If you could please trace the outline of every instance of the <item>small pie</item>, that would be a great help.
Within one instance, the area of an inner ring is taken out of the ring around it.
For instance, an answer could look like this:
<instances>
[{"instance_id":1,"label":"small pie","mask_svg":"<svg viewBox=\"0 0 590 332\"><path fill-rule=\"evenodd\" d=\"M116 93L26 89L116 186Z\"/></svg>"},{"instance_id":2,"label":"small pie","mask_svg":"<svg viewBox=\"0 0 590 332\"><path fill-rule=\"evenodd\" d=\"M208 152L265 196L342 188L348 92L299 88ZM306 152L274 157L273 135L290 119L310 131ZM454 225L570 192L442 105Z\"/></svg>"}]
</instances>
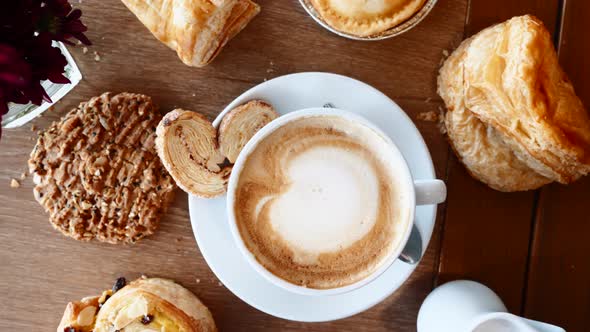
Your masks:
<instances>
[{"instance_id":1,"label":"small pie","mask_svg":"<svg viewBox=\"0 0 590 332\"><path fill-rule=\"evenodd\" d=\"M325 22L336 30L349 34L361 37L376 35L396 26L409 19L422 8L426 0L309 0L311 4Z\"/></svg>"}]
</instances>

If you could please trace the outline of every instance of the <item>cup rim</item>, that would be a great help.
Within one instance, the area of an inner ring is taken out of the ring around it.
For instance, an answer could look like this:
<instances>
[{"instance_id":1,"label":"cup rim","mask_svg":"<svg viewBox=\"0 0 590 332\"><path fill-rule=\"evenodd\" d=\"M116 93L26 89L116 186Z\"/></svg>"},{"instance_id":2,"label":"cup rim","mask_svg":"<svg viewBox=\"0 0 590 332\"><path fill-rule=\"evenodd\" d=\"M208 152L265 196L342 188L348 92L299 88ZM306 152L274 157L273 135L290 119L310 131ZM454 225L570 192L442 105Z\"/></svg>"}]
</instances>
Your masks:
<instances>
[{"instance_id":1,"label":"cup rim","mask_svg":"<svg viewBox=\"0 0 590 332\"><path fill-rule=\"evenodd\" d=\"M399 257L409 238L414 221L416 207L414 181L406 159L397 146L385 133L364 117L352 112L334 108L315 107L298 110L282 115L259 130L245 145L234 164L228 183L226 206L229 226L234 242L243 256L253 269L271 283L290 292L302 295L334 295L346 293L359 288L373 281L387 270ZM380 266L366 277L351 284L340 287L325 289L318 289L301 286L291 283L275 275L263 266L246 246L243 240L237 225L234 208L236 187L246 159L261 141L279 128L297 119L316 116L337 116L364 126L370 129L387 143L402 162L401 168L404 170L407 187L409 191L408 200L408 224L397 248L393 250Z\"/></svg>"}]
</instances>

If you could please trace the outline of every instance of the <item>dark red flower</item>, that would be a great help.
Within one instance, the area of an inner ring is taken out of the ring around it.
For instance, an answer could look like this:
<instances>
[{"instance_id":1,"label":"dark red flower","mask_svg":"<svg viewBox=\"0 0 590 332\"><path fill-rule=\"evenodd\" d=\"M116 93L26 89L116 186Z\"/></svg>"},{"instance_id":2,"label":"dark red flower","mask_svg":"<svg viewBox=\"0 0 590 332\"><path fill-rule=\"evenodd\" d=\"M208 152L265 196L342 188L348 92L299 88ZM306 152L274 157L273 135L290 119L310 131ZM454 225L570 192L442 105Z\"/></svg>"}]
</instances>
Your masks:
<instances>
[{"instance_id":1,"label":"dark red flower","mask_svg":"<svg viewBox=\"0 0 590 332\"><path fill-rule=\"evenodd\" d=\"M7 113L8 109L7 104L9 102L27 103L28 99L23 95L22 90L30 84L32 75L30 64L26 62L15 48L9 45L4 44L0 44L0 116Z\"/></svg>"},{"instance_id":2,"label":"dark red flower","mask_svg":"<svg viewBox=\"0 0 590 332\"><path fill-rule=\"evenodd\" d=\"M82 13L79 9L73 10L68 0L0 0L0 117L8 111L8 103L12 102L23 104L30 102L40 105L44 99L50 103L51 99L41 85L41 81L47 80L62 84L71 82L63 74L68 61L58 48L52 46L52 41L60 41L71 45L75 45L70 39L75 38L87 45L92 44L84 34L87 29L80 19Z\"/></svg>"},{"instance_id":3,"label":"dark red flower","mask_svg":"<svg viewBox=\"0 0 590 332\"><path fill-rule=\"evenodd\" d=\"M32 38L36 30L40 15L41 5L38 0L28 0L8 1L0 1L0 42L10 44L17 47L22 43Z\"/></svg>"},{"instance_id":4,"label":"dark red flower","mask_svg":"<svg viewBox=\"0 0 590 332\"><path fill-rule=\"evenodd\" d=\"M83 34L88 29L80 20L82 13L79 9L73 10L68 0L44 0L40 15L39 28L40 31L45 31L51 34L52 39L64 42L70 45L74 45L75 44L68 39L75 38L87 45L91 45L90 40Z\"/></svg>"}]
</instances>

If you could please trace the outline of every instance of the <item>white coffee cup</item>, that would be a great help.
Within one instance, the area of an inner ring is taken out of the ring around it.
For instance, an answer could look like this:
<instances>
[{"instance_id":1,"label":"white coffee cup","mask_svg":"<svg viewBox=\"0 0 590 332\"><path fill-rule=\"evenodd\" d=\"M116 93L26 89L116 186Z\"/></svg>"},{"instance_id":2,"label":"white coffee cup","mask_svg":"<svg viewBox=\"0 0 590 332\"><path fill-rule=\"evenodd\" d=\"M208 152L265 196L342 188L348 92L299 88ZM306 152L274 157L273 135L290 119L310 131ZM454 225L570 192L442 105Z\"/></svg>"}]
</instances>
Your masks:
<instances>
[{"instance_id":1,"label":"white coffee cup","mask_svg":"<svg viewBox=\"0 0 590 332\"><path fill-rule=\"evenodd\" d=\"M387 270L399 256L407 243L412 228L416 205L428 205L442 203L446 198L446 186L442 180L414 180L407 163L398 148L390 138L374 125L363 117L350 112L332 108L310 108L289 113L278 118L259 130L246 144L235 163L229 180L227 198L227 211L230 229L235 242L240 251L256 272L275 285L291 292L304 295L331 295L345 293L366 285ZM301 118L318 116L327 116L338 117L368 128L386 142L396 156L397 163L395 167L397 178L405 182L400 186L406 189L405 195L409 198L405 207L408 211L410 221L405 229L399 245L390 253L385 261L375 270L371 274L359 281L342 287L326 289L315 289L293 284L276 276L259 263L256 258L247 248L241 236L236 220L234 206L237 186L245 162L250 154L258 145L262 141L277 129Z\"/></svg>"}]
</instances>

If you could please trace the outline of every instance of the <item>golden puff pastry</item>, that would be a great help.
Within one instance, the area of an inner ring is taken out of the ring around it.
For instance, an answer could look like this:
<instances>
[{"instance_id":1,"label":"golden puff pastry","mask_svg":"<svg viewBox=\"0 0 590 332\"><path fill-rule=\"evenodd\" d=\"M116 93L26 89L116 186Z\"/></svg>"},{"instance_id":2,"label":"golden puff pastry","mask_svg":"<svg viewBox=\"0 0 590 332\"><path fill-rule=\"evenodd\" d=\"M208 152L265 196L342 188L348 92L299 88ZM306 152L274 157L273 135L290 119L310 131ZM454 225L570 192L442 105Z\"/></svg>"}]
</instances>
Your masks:
<instances>
[{"instance_id":1,"label":"golden puff pastry","mask_svg":"<svg viewBox=\"0 0 590 332\"><path fill-rule=\"evenodd\" d=\"M260 10L260 6L249 0L121 0L152 33L156 38L177 52L178 56L186 65L200 67L207 65L216 57L227 42L243 29Z\"/></svg>"},{"instance_id":2,"label":"golden puff pastry","mask_svg":"<svg viewBox=\"0 0 590 332\"><path fill-rule=\"evenodd\" d=\"M365 37L378 34L398 25L410 18L421 9L426 0L308 0L325 22L336 30L353 35L361 37Z\"/></svg>"},{"instance_id":3,"label":"golden puff pastry","mask_svg":"<svg viewBox=\"0 0 590 332\"><path fill-rule=\"evenodd\" d=\"M57 331L88 332L86 331L101 332L119 331L124 332L149 332L153 331L180 332L212 332L217 331L211 314L193 293L172 281L158 278L141 278L129 284L110 296L103 293L102 300L97 297L83 299L79 302L69 303Z\"/></svg>"},{"instance_id":4,"label":"golden puff pastry","mask_svg":"<svg viewBox=\"0 0 590 332\"><path fill-rule=\"evenodd\" d=\"M534 189L553 181L569 183L590 172L590 118L558 63L557 55L552 45L550 34L539 20L531 16L521 16L486 29L464 42L447 60L441 70L438 80L438 90L448 109L445 120L451 144L459 157L473 176L495 189L503 191L517 191Z\"/></svg>"}]
</instances>

